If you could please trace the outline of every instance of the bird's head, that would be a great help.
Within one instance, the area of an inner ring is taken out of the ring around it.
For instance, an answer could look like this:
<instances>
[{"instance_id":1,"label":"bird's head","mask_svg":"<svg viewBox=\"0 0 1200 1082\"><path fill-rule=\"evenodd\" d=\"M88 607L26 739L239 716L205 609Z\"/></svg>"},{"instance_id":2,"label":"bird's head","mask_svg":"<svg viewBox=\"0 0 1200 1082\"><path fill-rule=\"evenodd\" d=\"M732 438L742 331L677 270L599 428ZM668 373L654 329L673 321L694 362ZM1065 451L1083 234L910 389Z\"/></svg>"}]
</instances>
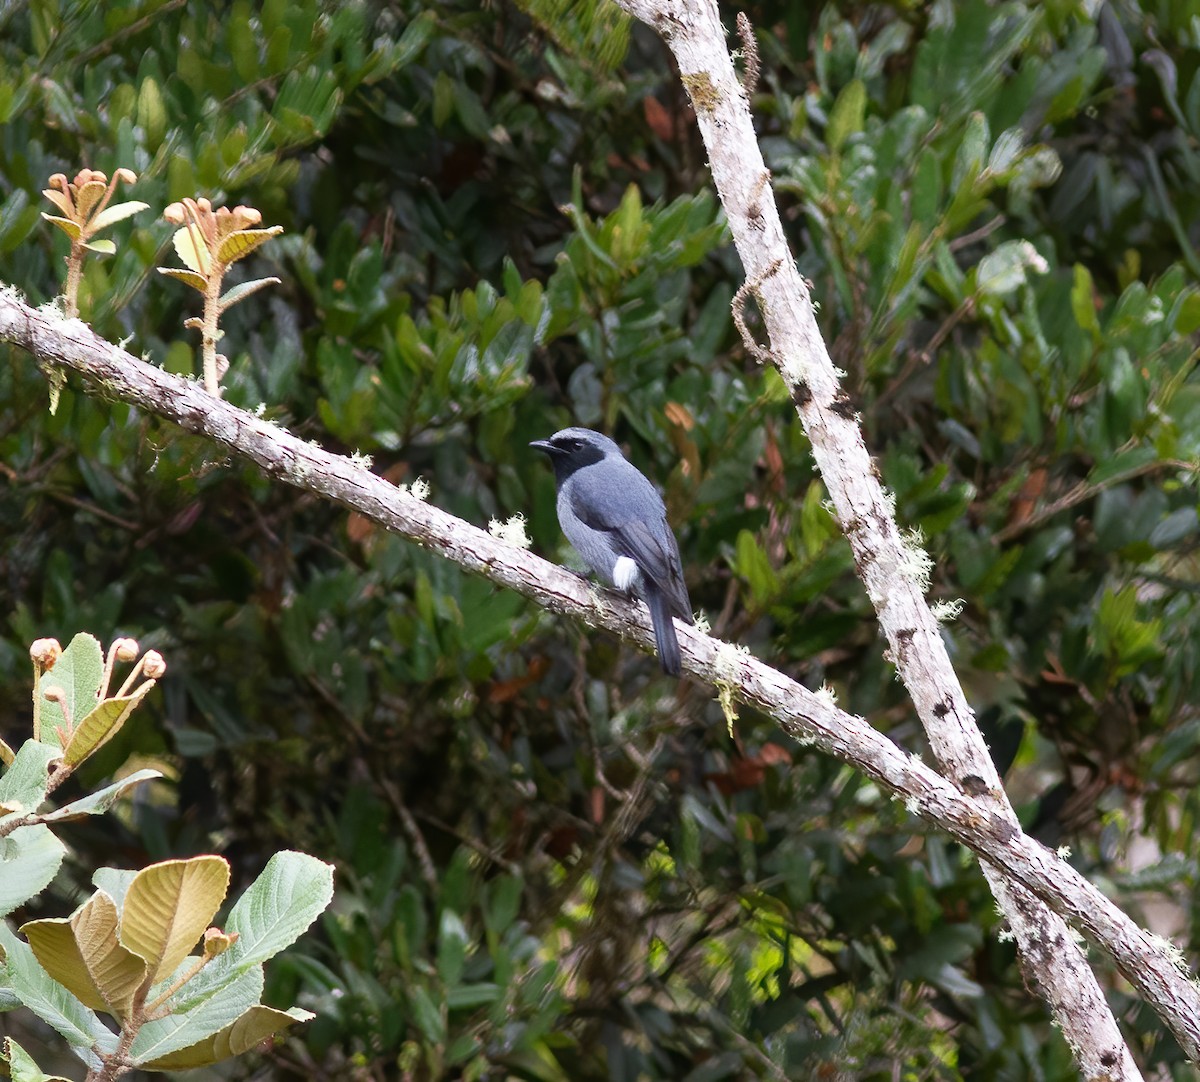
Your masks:
<instances>
[{"instance_id":1,"label":"bird's head","mask_svg":"<svg viewBox=\"0 0 1200 1082\"><path fill-rule=\"evenodd\" d=\"M600 433L585 428L571 427L559 431L547 439L531 441L530 445L548 455L555 469L556 476L560 481L582 467L596 463L611 455L621 456L620 449L612 440Z\"/></svg>"}]
</instances>

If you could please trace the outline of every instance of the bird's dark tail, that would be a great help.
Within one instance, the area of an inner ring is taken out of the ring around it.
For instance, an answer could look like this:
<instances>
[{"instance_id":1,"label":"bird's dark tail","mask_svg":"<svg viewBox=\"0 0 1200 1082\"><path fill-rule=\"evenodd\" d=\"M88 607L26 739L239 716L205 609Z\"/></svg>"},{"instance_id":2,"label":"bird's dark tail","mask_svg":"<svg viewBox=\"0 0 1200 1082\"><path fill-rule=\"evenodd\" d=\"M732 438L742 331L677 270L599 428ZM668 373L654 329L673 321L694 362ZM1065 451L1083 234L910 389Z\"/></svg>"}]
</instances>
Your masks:
<instances>
[{"instance_id":1,"label":"bird's dark tail","mask_svg":"<svg viewBox=\"0 0 1200 1082\"><path fill-rule=\"evenodd\" d=\"M655 636L657 651L662 669L668 675L677 676L681 675L681 660L678 642L672 619L669 602L663 594L655 589L648 589L646 593L646 601L650 611Z\"/></svg>"}]
</instances>

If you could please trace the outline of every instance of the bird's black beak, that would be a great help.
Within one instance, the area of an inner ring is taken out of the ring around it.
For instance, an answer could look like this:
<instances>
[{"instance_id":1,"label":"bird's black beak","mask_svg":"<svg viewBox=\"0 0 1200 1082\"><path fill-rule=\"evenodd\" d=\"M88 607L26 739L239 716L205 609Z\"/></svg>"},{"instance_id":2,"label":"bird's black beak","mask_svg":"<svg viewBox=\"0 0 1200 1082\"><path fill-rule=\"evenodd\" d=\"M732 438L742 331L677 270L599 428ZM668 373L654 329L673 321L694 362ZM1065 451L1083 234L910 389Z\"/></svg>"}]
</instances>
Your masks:
<instances>
[{"instance_id":1,"label":"bird's black beak","mask_svg":"<svg viewBox=\"0 0 1200 1082\"><path fill-rule=\"evenodd\" d=\"M548 455L554 454L554 447L549 441L541 440L530 441L529 446L537 449Z\"/></svg>"}]
</instances>

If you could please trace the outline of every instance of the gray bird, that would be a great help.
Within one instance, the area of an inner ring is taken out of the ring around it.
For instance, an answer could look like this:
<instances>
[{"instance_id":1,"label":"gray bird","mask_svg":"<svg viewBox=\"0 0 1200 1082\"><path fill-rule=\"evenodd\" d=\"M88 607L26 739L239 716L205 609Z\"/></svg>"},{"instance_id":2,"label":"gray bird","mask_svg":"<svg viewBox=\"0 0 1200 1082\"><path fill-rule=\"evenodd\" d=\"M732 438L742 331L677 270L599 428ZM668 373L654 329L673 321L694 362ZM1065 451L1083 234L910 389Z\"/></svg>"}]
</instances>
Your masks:
<instances>
[{"instance_id":1,"label":"gray bird","mask_svg":"<svg viewBox=\"0 0 1200 1082\"><path fill-rule=\"evenodd\" d=\"M533 441L529 444L548 455L554 467L557 486L557 512L562 531L591 570L606 584L644 599L650 611L662 670L677 677L681 671L680 653L671 615L690 625L694 623L676 540L667 522L663 500L648 479L624 458L618 446L608 437L586 428L572 427L557 432L547 440Z\"/></svg>"}]
</instances>

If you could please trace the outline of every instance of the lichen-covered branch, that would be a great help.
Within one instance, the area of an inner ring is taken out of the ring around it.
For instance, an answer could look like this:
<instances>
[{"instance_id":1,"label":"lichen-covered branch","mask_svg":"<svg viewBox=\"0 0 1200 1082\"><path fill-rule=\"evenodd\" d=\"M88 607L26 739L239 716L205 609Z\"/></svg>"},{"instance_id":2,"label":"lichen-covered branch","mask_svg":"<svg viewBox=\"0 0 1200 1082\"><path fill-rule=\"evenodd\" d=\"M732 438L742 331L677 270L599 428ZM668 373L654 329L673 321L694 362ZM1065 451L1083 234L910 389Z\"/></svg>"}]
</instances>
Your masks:
<instances>
[{"instance_id":1,"label":"lichen-covered branch","mask_svg":"<svg viewBox=\"0 0 1200 1082\"><path fill-rule=\"evenodd\" d=\"M0 340L26 348L40 364L69 368L82 374L96 390L167 419L255 462L268 475L353 509L401 535L554 611L610 631L651 651L654 639L646 609L611 593L599 593L575 575L403 491L351 459L328 452L206 392L202 386L142 362L97 336L82 322L64 319L55 309L33 310L12 289L0 289ZM856 767L922 816L1021 885L1021 898L1043 910L1033 894L1072 921L1106 951L1129 981L1158 1010L1192 1059L1200 1058L1200 989L1178 967L1168 945L1146 932L1057 855L1029 837L992 802L971 794L977 787L965 779L961 788L898 747L864 721L837 709L829 697L817 695L749 655L687 627L677 625L685 669L694 676L729 687L738 699L758 706L798 738ZM1039 946L1048 956L1078 953L1065 924ZM1109 1078L1135 1077L1122 1071L1124 1044L1097 1051L1113 1057L1108 1064Z\"/></svg>"},{"instance_id":2,"label":"lichen-covered branch","mask_svg":"<svg viewBox=\"0 0 1200 1082\"><path fill-rule=\"evenodd\" d=\"M618 0L622 7L658 32L675 57L706 147L713 178L746 274L746 287L758 300L770 342L769 355L788 385L817 464L890 648L890 655L916 707L942 773L977 796L979 806L1015 830L1019 827L924 595L928 559L915 538L904 538L865 445L855 409L843 389L816 322L809 293L789 251L753 125L743 80L737 77L715 0ZM1140 1075L1095 976L1061 920L985 861L983 871L1016 939L1024 973L1039 986L1087 1079L1139 1079ZM747 349L761 359L762 348L752 343Z\"/></svg>"}]
</instances>

